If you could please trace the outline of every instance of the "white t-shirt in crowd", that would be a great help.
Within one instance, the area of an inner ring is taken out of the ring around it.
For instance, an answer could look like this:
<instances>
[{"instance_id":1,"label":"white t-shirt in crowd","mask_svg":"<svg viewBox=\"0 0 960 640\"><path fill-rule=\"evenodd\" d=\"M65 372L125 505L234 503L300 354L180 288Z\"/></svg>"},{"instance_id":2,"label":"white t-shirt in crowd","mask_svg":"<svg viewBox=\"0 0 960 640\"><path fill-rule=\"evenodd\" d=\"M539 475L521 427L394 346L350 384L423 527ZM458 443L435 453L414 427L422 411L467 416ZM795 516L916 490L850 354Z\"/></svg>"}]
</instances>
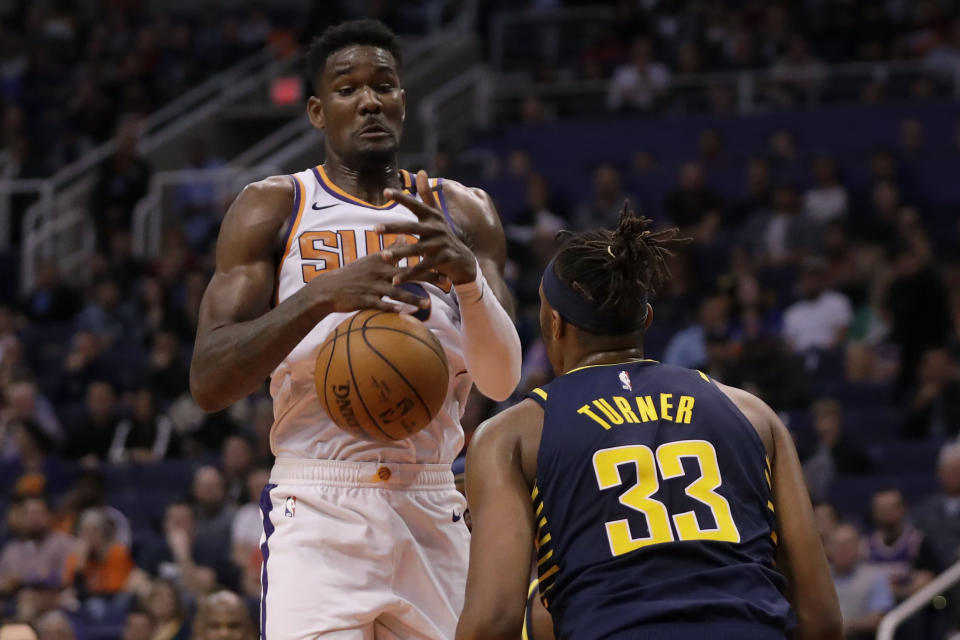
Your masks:
<instances>
[{"instance_id":1,"label":"white t-shirt in crowd","mask_svg":"<svg viewBox=\"0 0 960 640\"><path fill-rule=\"evenodd\" d=\"M788 307L784 315L784 335L795 351L804 351L811 348L830 348L839 330L848 328L853 318L852 306L846 296L834 291L824 291L817 298L810 300L801 300Z\"/></svg>"}]
</instances>

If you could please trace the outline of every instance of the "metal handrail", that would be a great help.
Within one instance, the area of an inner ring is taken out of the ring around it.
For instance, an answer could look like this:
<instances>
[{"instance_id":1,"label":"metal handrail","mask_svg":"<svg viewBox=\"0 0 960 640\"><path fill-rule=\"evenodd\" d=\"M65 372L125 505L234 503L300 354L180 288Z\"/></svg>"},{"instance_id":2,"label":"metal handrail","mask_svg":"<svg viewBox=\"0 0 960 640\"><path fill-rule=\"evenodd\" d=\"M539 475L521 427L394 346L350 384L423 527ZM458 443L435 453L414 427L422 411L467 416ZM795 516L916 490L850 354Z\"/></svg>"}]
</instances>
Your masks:
<instances>
[{"instance_id":1,"label":"metal handrail","mask_svg":"<svg viewBox=\"0 0 960 640\"><path fill-rule=\"evenodd\" d=\"M895 632L901 623L930 604L934 597L960 583L960 562L957 562L889 612L881 619L876 638L880 640L893 640Z\"/></svg>"},{"instance_id":2,"label":"metal handrail","mask_svg":"<svg viewBox=\"0 0 960 640\"><path fill-rule=\"evenodd\" d=\"M423 153L432 161L440 147L439 110L443 104L467 91L474 91L478 93L475 102L478 114L483 114L487 112L483 108L489 101L487 89L490 81L488 72L483 65L477 64L467 70L436 89L425 97L419 107L419 116L424 126ZM474 115L479 119L482 115Z\"/></svg>"},{"instance_id":3,"label":"metal handrail","mask_svg":"<svg viewBox=\"0 0 960 640\"><path fill-rule=\"evenodd\" d=\"M592 19L613 21L616 15L615 10L609 7L577 7L553 9L541 11L510 11L497 13L491 20L490 44L491 62L495 69L503 69L503 53L506 27L511 24L538 23L579 22Z\"/></svg>"}]
</instances>

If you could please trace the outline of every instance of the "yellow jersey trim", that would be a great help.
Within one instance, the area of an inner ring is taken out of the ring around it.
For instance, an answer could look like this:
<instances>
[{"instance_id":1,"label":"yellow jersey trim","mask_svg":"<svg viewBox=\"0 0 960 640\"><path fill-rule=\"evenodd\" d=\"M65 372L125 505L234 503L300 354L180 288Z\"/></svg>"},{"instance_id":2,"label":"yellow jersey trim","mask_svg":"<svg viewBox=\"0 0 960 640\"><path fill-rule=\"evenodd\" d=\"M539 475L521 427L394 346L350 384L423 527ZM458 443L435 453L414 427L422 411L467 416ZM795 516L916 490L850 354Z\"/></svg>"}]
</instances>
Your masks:
<instances>
[{"instance_id":1,"label":"yellow jersey trim","mask_svg":"<svg viewBox=\"0 0 960 640\"><path fill-rule=\"evenodd\" d=\"M369 208L378 209L387 209L392 207L396 204L396 200L392 199L381 205L376 205L356 197L346 192L331 181L325 171L323 165L317 165L316 169L318 177L321 179L322 183L326 188L342 198L355 203Z\"/></svg>"}]
</instances>

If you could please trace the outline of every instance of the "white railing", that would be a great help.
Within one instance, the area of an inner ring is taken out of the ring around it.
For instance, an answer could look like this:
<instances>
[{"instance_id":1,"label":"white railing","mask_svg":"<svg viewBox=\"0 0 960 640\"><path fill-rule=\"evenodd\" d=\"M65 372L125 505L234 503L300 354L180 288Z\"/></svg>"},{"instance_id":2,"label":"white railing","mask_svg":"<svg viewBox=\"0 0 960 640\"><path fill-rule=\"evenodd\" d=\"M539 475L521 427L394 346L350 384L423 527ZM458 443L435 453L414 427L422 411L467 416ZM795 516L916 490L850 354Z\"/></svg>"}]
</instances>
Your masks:
<instances>
[{"instance_id":1,"label":"white railing","mask_svg":"<svg viewBox=\"0 0 960 640\"><path fill-rule=\"evenodd\" d=\"M419 106L419 116L424 127L422 153L432 162L439 150L441 138L453 128L466 126L484 129L489 123L490 111L486 108L491 104L492 88L492 77L483 65L477 64L448 81L426 96ZM471 99L470 108L465 110L461 108L447 109L456 101L461 101L466 98ZM431 171L436 168L431 166Z\"/></svg>"},{"instance_id":2,"label":"white railing","mask_svg":"<svg viewBox=\"0 0 960 640\"><path fill-rule=\"evenodd\" d=\"M505 71L514 66L512 61L507 59L505 48L510 41L530 43L533 36L537 37L541 48L540 57L548 59L556 59L560 57L561 38L558 32L560 28L571 27L577 31L575 41L581 43L585 41L589 28L598 25L608 26L614 23L616 13L612 7L596 6L553 9L541 11L534 10L502 12L495 15L491 20L490 43L491 64L496 70Z\"/></svg>"},{"instance_id":3,"label":"white railing","mask_svg":"<svg viewBox=\"0 0 960 640\"><path fill-rule=\"evenodd\" d=\"M274 60L270 53L266 50L245 59L190 91L145 119L141 128L141 138L137 149L147 155L226 106L235 102L261 87L272 78L290 69L297 61L296 56L282 60ZM57 232L69 233L66 227L56 222L64 209L85 209L99 166L116 151L116 140L112 139L87 153L80 159L57 173L38 190L38 201L28 208L24 216L23 251L21 257L21 287L27 291L34 281L35 267L38 252L45 254L53 253L42 244L55 242ZM93 249L91 245L79 243L71 244L67 241L58 243L69 253L56 253L64 273L69 273L68 265L82 265ZM33 239L27 238L28 233L35 235ZM20 181L13 181L15 189Z\"/></svg>"},{"instance_id":4,"label":"white railing","mask_svg":"<svg viewBox=\"0 0 960 640\"><path fill-rule=\"evenodd\" d=\"M132 226L133 254L141 257L154 258L160 255L162 248L163 220L168 217L178 217L181 212L177 210L177 192L180 188L201 185L211 187L209 207L218 212L222 211L224 204L249 183L280 172L275 165L260 165L252 167L223 167L211 169L163 171L152 176L149 194L139 202L134 211Z\"/></svg>"},{"instance_id":5,"label":"white railing","mask_svg":"<svg viewBox=\"0 0 960 640\"><path fill-rule=\"evenodd\" d=\"M880 640L893 640L896 629L907 619L928 606L935 597L942 594L949 589L960 583L960 562L957 562L884 616L879 626L876 638Z\"/></svg>"},{"instance_id":6,"label":"white railing","mask_svg":"<svg viewBox=\"0 0 960 640\"><path fill-rule=\"evenodd\" d=\"M38 262L48 260L55 260L63 273L70 274L84 269L89 258L95 251L96 236L93 224L82 207L73 207L60 210L51 220L40 226L24 227L22 251L24 268L29 264L31 279ZM24 222L25 225L37 223L35 218Z\"/></svg>"},{"instance_id":7,"label":"white railing","mask_svg":"<svg viewBox=\"0 0 960 640\"><path fill-rule=\"evenodd\" d=\"M685 97L697 95L705 98L712 87L726 87L735 94L733 105L739 113L744 114L767 108L776 108L769 90L778 85L790 83L790 79L782 77L769 68L751 70L677 75L671 77L667 98L680 106L673 110L682 110ZM820 106L828 94L843 82L864 82L868 80L886 82L897 76L907 79L918 78L935 78L950 85L952 97L960 98L960 67L949 75L920 60L898 60L872 63L855 63L821 66L816 75L816 80L807 81L802 103L810 107ZM594 98L590 103L604 105L609 83L609 79L568 80L547 84L538 83L528 78L514 76L499 78L493 90L493 101L504 102L532 95L548 102L574 98Z\"/></svg>"}]
</instances>

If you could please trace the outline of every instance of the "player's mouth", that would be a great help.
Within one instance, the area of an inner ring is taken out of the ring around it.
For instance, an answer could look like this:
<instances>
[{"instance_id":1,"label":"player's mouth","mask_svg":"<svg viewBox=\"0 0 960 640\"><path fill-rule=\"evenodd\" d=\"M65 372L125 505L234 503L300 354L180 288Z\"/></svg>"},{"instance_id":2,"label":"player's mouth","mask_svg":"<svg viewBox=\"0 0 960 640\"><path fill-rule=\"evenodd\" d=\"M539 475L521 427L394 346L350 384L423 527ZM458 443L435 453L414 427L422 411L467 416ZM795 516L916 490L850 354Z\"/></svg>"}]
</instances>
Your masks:
<instances>
[{"instance_id":1,"label":"player's mouth","mask_svg":"<svg viewBox=\"0 0 960 640\"><path fill-rule=\"evenodd\" d=\"M388 129L381 125L377 124L371 124L359 129L358 136L364 138L372 138L391 137L392 133Z\"/></svg>"}]
</instances>

